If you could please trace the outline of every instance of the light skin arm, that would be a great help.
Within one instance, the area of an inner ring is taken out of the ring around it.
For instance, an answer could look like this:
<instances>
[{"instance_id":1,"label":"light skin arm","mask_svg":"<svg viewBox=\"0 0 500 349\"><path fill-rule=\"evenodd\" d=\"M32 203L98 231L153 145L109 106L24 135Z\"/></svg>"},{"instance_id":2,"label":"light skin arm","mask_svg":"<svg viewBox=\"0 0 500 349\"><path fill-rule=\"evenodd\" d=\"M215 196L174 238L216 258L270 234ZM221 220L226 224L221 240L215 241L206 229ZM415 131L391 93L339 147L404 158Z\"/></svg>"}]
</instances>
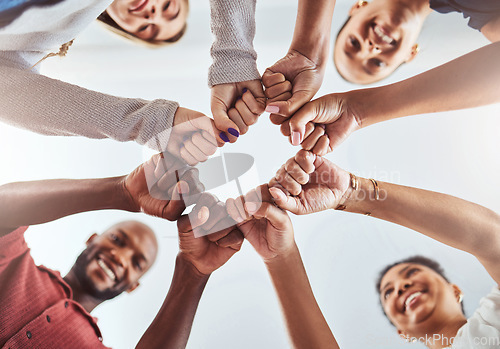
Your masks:
<instances>
[{"instance_id":1,"label":"light skin arm","mask_svg":"<svg viewBox=\"0 0 500 349\"><path fill-rule=\"evenodd\" d=\"M472 254L481 262L495 281L500 284L500 215L482 206L445 194L388 183L378 182L380 197L375 201L375 186L370 180L358 177L360 185L358 191L351 188L349 173L331 163L327 160L301 150L287 167L278 170L278 177L273 180L271 184L282 187L271 189L276 203L283 208L299 214L306 214L336 208L341 204L346 206L346 211L365 214L410 228L445 244ZM300 194L292 197L289 193L299 192L302 187ZM303 185L299 183L299 177L307 179L301 181ZM284 172L290 174L285 177Z\"/></svg>"},{"instance_id":2,"label":"light skin arm","mask_svg":"<svg viewBox=\"0 0 500 349\"><path fill-rule=\"evenodd\" d=\"M295 114L282 129L283 134L290 137L291 142L295 145L302 143L303 148L322 156L331 151L356 130L376 123L406 116L471 108L500 102L500 93L497 85L500 80L500 68L497 58L500 54L500 41L481 48L433 69L397 83L374 88L355 90L344 93L326 95L308 103ZM309 122L325 125L325 129L310 137L314 128L307 128ZM293 132L299 133L300 137L293 138Z\"/></svg>"},{"instance_id":3,"label":"light skin arm","mask_svg":"<svg viewBox=\"0 0 500 349\"><path fill-rule=\"evenodd\" d=\"M271 197L267 185L263 185L243 196L236 199L228 199L227 204L228 212L233 219L240 222L239 227L245 237L262 257L267 268L278 296L285 319L289 335L294 348L339 348L331 331L317 303L310 285L300 254L293 237L293 228L287 213L271 203Z\"/></svg>"},{"instance_id":4,"label":"light skin arm","mask_svg":"<svg viewBox=\"0 0 500 349\"><path fill-rule=\"evenodd\" d=\"M11 183L4 185L0 187L0 237L7 234L19 227L44 223L77 213L108 209L116 209L134 212L142 211L148 214L172 220L177 219L182 213L185 208L184 200L179 200L179 193L195 193L201 191L191 170L174 172L164 171L160 161L160 155L156 155L147 162L141 165L128 176L96 179L61 179ZM150 195L149 183L152 190L156 191L155 196ZM176 174L181 173L180 181L177 180ZM167 165L177 166L173 161Z\"/></svg>"},{"instance_id":5,"label":"light skin arm","mask_svg":"<svg viewBox=\"0 0 500 349\"><path fill-rule=\"evenodd\" d=\"M348 211L358 213L370 212L372 216L407 227L452 247L471 253L480 261L495 281L500 285L500 215L484 207L459 198L448 195L430 191L383 182L378 182L379 188L386 197L385 200L374 201L374 186L369 180L360 178L360 190L369 193L362 201L362 195L352 194L345 204Z\"/></svg>"}]
</instances>

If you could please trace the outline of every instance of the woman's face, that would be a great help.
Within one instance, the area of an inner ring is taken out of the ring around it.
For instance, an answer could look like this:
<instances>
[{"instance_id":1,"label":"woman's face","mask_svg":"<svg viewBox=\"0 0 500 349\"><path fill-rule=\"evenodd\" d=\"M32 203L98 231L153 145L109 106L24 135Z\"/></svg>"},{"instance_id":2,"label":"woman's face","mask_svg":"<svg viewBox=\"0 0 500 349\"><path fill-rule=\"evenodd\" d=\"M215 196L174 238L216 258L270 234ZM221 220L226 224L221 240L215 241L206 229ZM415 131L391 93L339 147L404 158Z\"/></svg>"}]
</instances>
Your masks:
<instances>
[{"instance_id":1,"label":"woman's face","mask_svg":"<svg viewBox=\"0 0 500 349\"><path fill-rule=\"evenodd\" d=\"M403 63L412 59L416 53L414 46L423 23L421 17L406 7L395 1L385 0L375 0L371 3L357 4L351 9L351 17L336 39L334 50L334 62L340 74L348 81L361 84L372 83L388 76Z\"/></svg>"},{"instance_id":2,"label":"woman's face","mask_svg":"<svg viewBox=\"0 0 500 349\"><path fill-rule=\"evenodd\" d=\"M399 333L405 336L418 337L431 333L444 323L459 316L463 316L459 299L461 292L457 286L449 283L440 275L433 270L425 266L411 263L402 263L391 268L382 278L380 289L380 297L383 308L390 321L397 327Z\"/></svg>"},{"instance_id":3,"label":"woman's face","mask_svg":"<svg viewBox=\"0 0 500 349\"><path fill-rule=\"evenodd\" d=\"M187 0L116 0L106 9L109 15L121 28L143 40L152 41L163 41L172 38L181 31L186 22L188 11L188 5Z\"/></svg>"}]
</instances>

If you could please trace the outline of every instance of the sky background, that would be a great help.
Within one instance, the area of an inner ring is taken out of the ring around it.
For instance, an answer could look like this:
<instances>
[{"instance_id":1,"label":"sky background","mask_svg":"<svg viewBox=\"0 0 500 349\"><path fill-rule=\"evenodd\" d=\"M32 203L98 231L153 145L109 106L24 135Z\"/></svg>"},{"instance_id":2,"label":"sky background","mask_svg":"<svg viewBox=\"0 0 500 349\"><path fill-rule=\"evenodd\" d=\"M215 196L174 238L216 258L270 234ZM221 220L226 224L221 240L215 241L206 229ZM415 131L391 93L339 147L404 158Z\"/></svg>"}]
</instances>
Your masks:
<instances>
[{"instance_id":1,"label":"sky background","mask_svg":"<svg viewBox=\"0 0 500 349\"><path fill-rule=\"evenodd\" d=\"M472 255L443 245L408 229L372 218L341 212L325 212L302 217L292 216L296 239L317 300L342 349L375 348L403 348L407 346L382 314L374 286L376 275L385 265L405 257L417 254L433 257L442 263L450 279L464 290L466 310L469 316L495 283ZM455 195L500 212L500 190L498 184L500 139L498 135L500 104L476 109L411 117L375 125L357 132L326 158L358 175ZM207 71L211 61L209 53L211 42L208 1L196 0L191 2L188 31L178 44L155 50L139 47L115 36L94 22L78 37L65 59L50 58L41 66L43 74L88 88L119 96L149 99L163 98L178 101L181 105L210 115ZM133 348L156 314L169 288L177 249L176 224L143 215L116 211L103 211L80 214L28 229L27 238L36 262L66 273L92 233L101 232L119 220L138 219L154 227L160 242L160 254L155 265L135 292L123 295L99 307L92 314L98 318L105 344L117 348ZM277 299L262 261L247 242L241 251L211 276L200 303L187 348L218 348L222 349L285 348L290 347ZM0 184L16 181L55 178L94 178L127 174L154 153L136 144L71 137L45 137L2 124L0 131L2 142ZM421 51L413 62L400 68L394 75L380 84L395 82L443 63L487 43L480 33L468 27L461 15L431 13L419 40ZM255 40L260 72L287 53L293 31L297 1L268 1L257 3L257 32ZM223 151L248 153L255 158L256 183L267 182L281 165L297 151L268 119L267 112L237 143L225 146ZM342 80L330 61L318 96L360 88ZM338 0L332 27L333 37L344 22L351 2ZM411 348L423 348L419 343Z\"/></svg>"}]
</instances>

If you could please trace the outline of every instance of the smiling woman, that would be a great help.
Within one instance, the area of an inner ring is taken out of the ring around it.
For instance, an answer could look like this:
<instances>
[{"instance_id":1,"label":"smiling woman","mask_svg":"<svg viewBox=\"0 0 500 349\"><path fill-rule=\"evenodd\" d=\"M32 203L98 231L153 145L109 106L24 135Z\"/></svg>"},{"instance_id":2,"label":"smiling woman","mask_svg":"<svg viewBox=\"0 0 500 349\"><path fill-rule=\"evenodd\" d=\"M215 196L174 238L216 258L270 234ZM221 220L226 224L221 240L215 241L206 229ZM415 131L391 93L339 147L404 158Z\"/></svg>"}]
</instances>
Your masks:
<instances>
[{"instance_id":1,"label":"smiling woman","mask_svg":"<svg viewBox=\"0 0 500 349\"><path fill-rule=\"evenodd\" d=\"M150 47L158 47L178 41L185 33L187 26L187 18L189 11L189 4L188 0L115 0L97 19L112 31L117 34L140 44L145 44Z\"/></svg>"}]
</instances>

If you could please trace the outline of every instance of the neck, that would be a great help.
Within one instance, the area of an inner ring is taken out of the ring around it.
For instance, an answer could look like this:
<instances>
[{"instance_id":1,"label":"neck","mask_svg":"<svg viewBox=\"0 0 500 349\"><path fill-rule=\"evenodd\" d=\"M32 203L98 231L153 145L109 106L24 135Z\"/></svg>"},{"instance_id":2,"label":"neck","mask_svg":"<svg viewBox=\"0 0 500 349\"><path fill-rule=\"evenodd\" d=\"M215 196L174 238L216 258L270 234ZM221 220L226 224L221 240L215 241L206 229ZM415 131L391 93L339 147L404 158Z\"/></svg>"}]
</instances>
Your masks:
<instances>
[{"instance_id":1,"label":"neck","mask_svg":"<svg viewBox=\"0 0 500 349\"><path fill-rule=\"evenodd\" d=\"M440 349L449 347L453 342L453 340L456 335L458 331L463 325L467 323L467 319L461 314L445 322L444 321L442 327L436 331L432 331L432 333L425 333L422 337L429 340L424 343L428 348L433 349Z\"/></svg>"},{"instance_id":2,"label":"neck","mask_svg":"<svg viewBox=\"0 0 500 349\"><path fill-rule=\"evenodd\" d=\"M75 274L72 268L69 273L63 278L65 281L71 288L73 292L73 300L77 302L89 313L94 310L95 306L96 307L103 302L95 298L90 295L82 288L81 284Z\"/></svg>"}]
</instances>

